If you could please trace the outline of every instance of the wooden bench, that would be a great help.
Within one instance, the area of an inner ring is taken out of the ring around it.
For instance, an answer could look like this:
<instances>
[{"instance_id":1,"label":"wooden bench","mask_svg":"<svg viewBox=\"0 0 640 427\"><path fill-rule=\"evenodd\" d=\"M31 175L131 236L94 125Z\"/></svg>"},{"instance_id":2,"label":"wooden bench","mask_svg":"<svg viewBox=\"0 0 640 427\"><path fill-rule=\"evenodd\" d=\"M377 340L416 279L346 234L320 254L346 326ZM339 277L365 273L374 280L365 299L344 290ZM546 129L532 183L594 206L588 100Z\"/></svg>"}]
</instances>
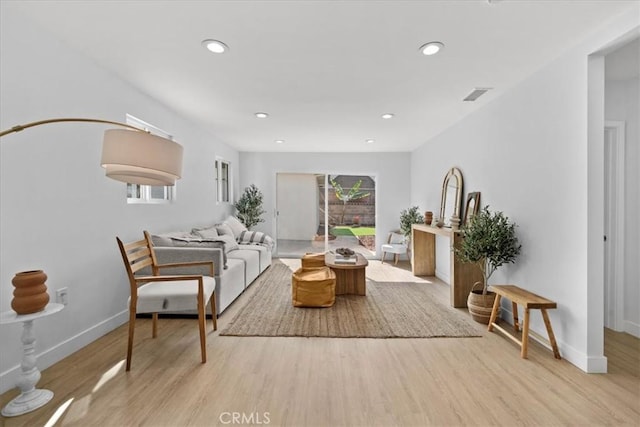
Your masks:
<instances>
[{"instance_id":1,"label":"wooden bench","mask_svg":"<svg viewBox=\"0 0 640 427\"><path fill-rule=\"evenodd\" d=\"M556 359L561 359L560 355L550 321L546 309L555 309L558 305L554 302L513 285L493 285L488 288L497 294L496 297L489 322L488 330L492 332L494 327L518 344L521 348L521 358L527 358L529 332L529 327L530 309L540 309L549 338L550 344ZM512 302L513 319L513 324L516 334L519 330L518 310L517 305L521 305L524 309L524 319L522 331L522 340L519 340L496 323L496 319L502 296L508 299Z\"/></svg>"}]
</instances>

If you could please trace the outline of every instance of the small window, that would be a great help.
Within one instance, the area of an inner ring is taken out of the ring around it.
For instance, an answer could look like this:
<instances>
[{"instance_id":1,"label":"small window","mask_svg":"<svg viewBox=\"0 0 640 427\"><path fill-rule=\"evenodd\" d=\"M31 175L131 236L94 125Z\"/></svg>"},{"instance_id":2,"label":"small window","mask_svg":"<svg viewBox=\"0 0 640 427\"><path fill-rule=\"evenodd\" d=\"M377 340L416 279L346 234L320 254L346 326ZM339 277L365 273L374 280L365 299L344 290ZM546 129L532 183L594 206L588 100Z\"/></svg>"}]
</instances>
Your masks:
<instances>
[{"instance_id":1,"label":"small window","mask_svg":"<svg viewBox=\"0 0 640 427\"><path fill-rule=\"evenodd\" d=\"M140 203L154 204L155 203L170 203L174 200L175 186L152 186L127 183L127 203L133 204Z\"/></svg>"},{"instance_id":2,"label":"small window","mask_svg":"<svg viewBox=\"0 0 640 427\"><path fill-rule=\"evenodd\" d=\"M140 203L145 204L170 203L176 198L176 186L154 186L127 183L127 203L132 204ZM127 113L126 118L126 123L130 125L144 130L156 135L172 140L173 136L162 130L139 119Z\"/></svg>"},{"instance_id":3,"label":"small window","mask_svg":"<svg viewBox=\"0 0 640 427\"><path fill-rule=\"evenodd\" d=\"M231 167L229 162L221 158L216 158L215 164L216 174L216 180L217 202L220 203L230 203L232 199L231 188L232 190L231 181Z\"/></svg>"}]
</instances>

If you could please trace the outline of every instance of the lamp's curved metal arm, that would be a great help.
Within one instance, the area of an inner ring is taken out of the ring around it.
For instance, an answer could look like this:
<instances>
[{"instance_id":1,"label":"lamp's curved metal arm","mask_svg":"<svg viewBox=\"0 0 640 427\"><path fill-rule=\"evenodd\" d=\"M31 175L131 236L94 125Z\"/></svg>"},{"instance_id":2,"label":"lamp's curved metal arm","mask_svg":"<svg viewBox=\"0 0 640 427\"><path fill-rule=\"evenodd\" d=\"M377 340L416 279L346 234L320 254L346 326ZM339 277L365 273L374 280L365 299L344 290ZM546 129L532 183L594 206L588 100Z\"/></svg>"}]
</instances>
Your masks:
<instances>
[{"instance_id":1,"label":"lamp's curved metal arm","mask_svg":"<svg viewBox=\"0 0 640 427\"><path fill-rule=\"evenodd\" d=\"M99 119L77 118L56 118L54 119L50 119L38 121L33 122L22 125L16 125L9 129L0 132L0 137L32 127L51 123L64 122L84 122L99 123L110 124L119 126L131 129L142 132L146 132L145 131L136 127L123 123L118 122Z\"/></svg>"},{"instance_id":2,"label":"lamp's curved metal arm","mask_svg":"<svg viewBox=\"0 0 640 427\"><path fill-rule=\"evenodd\" d=\"M106 170L107 177L123 182L144 185L169 186L175 185L175 181L180 178L182 167L183 147L174 141L154 135L147 131L124 123L99 119L77 118L54 118L15 126L0 133L0 137L29 128L50 123L65 122L85 122L115 125L137 131L118 129L106 130L104 136L101 164Z\"/></svg>"}]
</instances>

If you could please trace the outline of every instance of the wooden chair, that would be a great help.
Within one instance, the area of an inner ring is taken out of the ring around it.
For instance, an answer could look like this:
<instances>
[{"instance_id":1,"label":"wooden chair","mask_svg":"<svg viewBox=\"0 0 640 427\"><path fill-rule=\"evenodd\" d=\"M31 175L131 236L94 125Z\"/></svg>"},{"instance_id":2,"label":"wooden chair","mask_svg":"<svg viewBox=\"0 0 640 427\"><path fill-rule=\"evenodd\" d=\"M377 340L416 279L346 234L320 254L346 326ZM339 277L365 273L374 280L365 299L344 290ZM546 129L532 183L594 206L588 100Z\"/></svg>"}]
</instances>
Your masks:
<instances>
[{"instance_id":1,"label":"wooden chair","mask_svg":"<svg viewBox=\"0 0 640 427\"><path fill-rule=\"evenodd\" d=\"M173 312L197 309L199 326L202 363L206 363L206 342L205 323L206 319L205 308L208 301L211 305L213 331L217 330L217 322L215 314L215 283L213 262L194 262L165 264L159 265L154 252L151 238L148 232L144 231L145 239L125 244L117 236L116 238L124 262L130 283L131 293L129 300L129 329L126 371L130 371L136 317L136 313L152 313L152 337L156 339L157 329L158 313L169 311ZM196 275L160 275L159 269L177 267L188 267L190 266L209 266L210 276ZM136 276L135 273L148 266L152 272L153 276Z\"/></svg>"}]
</instances>

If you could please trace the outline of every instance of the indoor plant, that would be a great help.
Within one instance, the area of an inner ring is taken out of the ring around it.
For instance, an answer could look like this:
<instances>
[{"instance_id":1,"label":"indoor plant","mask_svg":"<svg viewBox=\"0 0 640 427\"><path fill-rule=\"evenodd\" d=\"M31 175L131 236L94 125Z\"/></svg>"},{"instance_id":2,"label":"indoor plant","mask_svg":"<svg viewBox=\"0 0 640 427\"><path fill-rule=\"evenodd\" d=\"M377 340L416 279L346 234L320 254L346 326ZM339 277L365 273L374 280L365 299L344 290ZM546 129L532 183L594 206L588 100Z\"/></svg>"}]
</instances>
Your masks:
<instances>
[{"instance_id":1,"label":"indoor plant","mask_svg":"<svg viewBox=\"0 0 640 427\"><path fill-rule=\"evenodd\" d=\"M404 236L404 242L407 247L407 254L411 263L412 259L410 254L411 250L411 244L412 224L420 224L424 222L424 217L419 211L418 206L414 206L410 208L402 210L400 216L400 231Z\"/></svg>"},{"instance_id":2,"label":"indoor plant","mask_svg":"<svg viewBox=\"0 0 640 427\"><path fill-rule=\"evenodd\" d=\"M410 239L412 226L414 224L419 224L424 223L424 219L423 215L419 211L418 206L414 206L410 208L402 210L400 216L400 229L402 234L408 239Z\"/></svg>"},{"instance_id":3,"label":"indoor plant","mask_svg":"<svg viewBox=\"0 0 640 427\"><path fill-rule=\"evenodd\" d=\"M237 216L245 226L249 229L259 223L265 221L260 216L266 212L262 208L263 200L263 196L261 192L254 183L245 188L244 192L237 202L234 205L237 211Z\"/></svg>"},{"instance_id":4,"label":"indoor plant","mask_svg":"<svg viewBox=\"0 0 640 427\"><path fill-rule=\"evenodd\" d=\"M488 323L495 298L495 294L488 291L488 280L497 268L504 264L514 262L520 252L521 248L515 233L516 224L511 222L502 212L491 212L487 205L470 222L461 229L461 244L454 249L460 260L476 264L482 272L483 282L476 282L473 286L468 298L467 305L474 320L484 323ZM477 289L478 285L482 285L482 289Z\"/></svg>"}]
</instances>

